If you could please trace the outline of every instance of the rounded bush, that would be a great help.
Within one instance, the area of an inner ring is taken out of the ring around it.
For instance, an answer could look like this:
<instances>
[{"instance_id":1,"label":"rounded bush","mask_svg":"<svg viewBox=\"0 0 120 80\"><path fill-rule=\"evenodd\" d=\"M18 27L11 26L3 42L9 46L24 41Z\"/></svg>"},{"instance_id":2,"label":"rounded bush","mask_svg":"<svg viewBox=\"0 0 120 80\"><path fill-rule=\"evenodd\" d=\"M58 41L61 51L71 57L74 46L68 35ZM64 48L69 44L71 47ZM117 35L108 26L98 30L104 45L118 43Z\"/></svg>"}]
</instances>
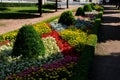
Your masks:
<instances>
[{"instance_id":1,"label":"rounded bush","mask_svg":"<svg viewBox=\"0 0 120 80\"><path fill-rule=\"evenodd\" d=\"M14 57L22 55L22 57L27 58L33 58L38 56L39 55L43 55L45 52L45 50L42 40L38 34L35 30L32 25L26 25L24 26L20 29L16 38L16 40L14 44L13 49L12 56Z\"/></svg>"},{"instance_id":2,"label":"rounded bush","mask_svg":"<svg viewBox=\"0 0 120 80\"><path fill-rule=\"evenodd\" d=\"M58 22L59 23L61 23L68 26L73 25L75 23L75 19L71 11L66 11L62 13Z\"/></svg>"},{"instance_id":3,"label":"rounded bush","mask_svg":"<svg viewBox=\"0 0 120 80\"><path fill-rule=\"evenodd\" d=\"M94 6L97 4L94 3L92 3L90 4L92 9L95 10Z\"/></svg>"},{"instance_id":4,"label":"rounded bush","mask_svg":"<svg viewBox=\"0 0 120 80\"><path fill-rule=\"evenodd\" d=\"M79 7L77 10L75 15L78 16L84 16L85 14L85 13L82 7Z\"/></svg>"},{"instance_id":5,"label":"rounded bush","mask_svg":"<svg viewBox=\"0 0 120 80\"><path fill-rule=\"evenodd\" d=\"M84 11L87 12L91 12L92 10L92 8L90 4L86 4L85 6L84 4Z\"/></svg>"}]
</instances>

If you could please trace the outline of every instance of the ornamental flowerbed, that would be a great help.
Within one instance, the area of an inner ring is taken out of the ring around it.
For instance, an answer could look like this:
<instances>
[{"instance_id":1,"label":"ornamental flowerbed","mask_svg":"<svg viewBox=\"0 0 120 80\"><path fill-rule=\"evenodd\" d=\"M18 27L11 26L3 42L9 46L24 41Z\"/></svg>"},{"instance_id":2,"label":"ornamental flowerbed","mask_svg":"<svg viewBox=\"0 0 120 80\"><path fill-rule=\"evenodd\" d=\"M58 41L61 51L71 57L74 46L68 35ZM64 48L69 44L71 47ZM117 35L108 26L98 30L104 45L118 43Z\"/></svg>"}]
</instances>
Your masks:
<instances>
[{"instance_id":1,"label":"ornamental flowerbed","mask_svg":"<svg viewBox=\"0 0 120 80\"><path fill-rule=\"evenodd\" d=\"M100 21L97 21L100 19L97 19L98 14L92 15L92 16L84 13L84 15L80 16L79 17L79 12L77 13L77 17L72 15L70 11L67 12L69 13L65 12L63 16L65 16L67 17L67 14L69 14L69 18L66 18L66 19L73 19L70 21L75 21L73 22L69 22L69 24L64 24L70 20L65 20L66 21L62 22L63 19L58 19L61 20L57 22L43 23L39 23L31 25L36 31L39 35L39 36L42 40L45 50L45 51L44 55L38 55L37 57L33 58L28 58L30 57L23 58L23 55L21 55L14 57L12 56L14 45L16 40L16 36L19 32L21 30L15 30L17 31L7 33L0 36L0 79L5 80L29 80L70 80L74 78L77 73L76 72L76 66L78 66L77 70L78 68L79 70L80 59L82 55L80 54L83 52L85 52L86 46L87 45L94 47L96 46L97 40L97 36L95 32L94 32L100 25ZM19 43L22 45L24 45L24 43ZM87 57L82 59L86 59L87 61ZM98 9L98 4L97 7ZM62 18L64 17L59 17Z\"/></svg>"}]
</instances>

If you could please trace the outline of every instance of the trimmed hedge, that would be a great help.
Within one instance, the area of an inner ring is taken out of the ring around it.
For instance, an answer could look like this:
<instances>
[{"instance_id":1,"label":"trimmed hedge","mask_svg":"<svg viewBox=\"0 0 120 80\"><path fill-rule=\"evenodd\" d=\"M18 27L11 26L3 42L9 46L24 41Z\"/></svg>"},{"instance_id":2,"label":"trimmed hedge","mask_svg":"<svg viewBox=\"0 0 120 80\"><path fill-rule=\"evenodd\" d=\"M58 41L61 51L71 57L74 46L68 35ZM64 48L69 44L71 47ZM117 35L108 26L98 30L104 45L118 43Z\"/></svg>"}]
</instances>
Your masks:
<instances>
[{"instance_id":1,"label":"trimmed hedge","mask_svg":"<svg viewBox=\"0 0 120 80\"><path fill-rule=\"evenodd\" d=\"M74 68L75 69L74 72L75 72L74 75L71 80L90 80L88 79L89 75L89 70L92 65L94 57L94 50L95 50L93 46L90 46L86 45L83 52L82 52L77 64Z\"/></svg>"},{"instance_id":2,"label":"trimmed hedge","mask_svg":"<svg viewBox=\"0 0 120 80\"><path fill-rule=\"evenodd\" d=\"M24 7L28 7L37 6L36 3L6 3L0 2L0 7L20 7L20 6Z\"/></svg>"},{"instance_id":3,"label":"trimmed hedge","mask_svg":"<svg viewBox=\"0 0 120 80\"><path fill-rule=\"evenodd\" d=\"M100 26L101 26L101 18L96 18L96 20L95 20L92 33L98 35Z\"/></svg>"},{"instance_id":4,"label":"trimmed hedge","mask_svg":"<svg viewBox=\"0 0 120 80\"><path fill-rule=\"evenodd\" d=\"M102 19L103 15L103 11L100 11L97 16L97 18L98 18Z\"/></svg>"},{"instance_id":5,"label":"trimmed hedge","mask_svg":"<svg viewBox=\"0 0 120 80\"><path fill-rule=\"evenodd\" d=\"M12 56L14 57L22 55L22 57L29 58L33 58L38 56L39 55L44 55L45 51L45 50L42 40L38 34L35 30L32 25L26 25L24 26L20 29L16 38L16 40L14 44L13 49Z\"/></svg>"}]
</instances>

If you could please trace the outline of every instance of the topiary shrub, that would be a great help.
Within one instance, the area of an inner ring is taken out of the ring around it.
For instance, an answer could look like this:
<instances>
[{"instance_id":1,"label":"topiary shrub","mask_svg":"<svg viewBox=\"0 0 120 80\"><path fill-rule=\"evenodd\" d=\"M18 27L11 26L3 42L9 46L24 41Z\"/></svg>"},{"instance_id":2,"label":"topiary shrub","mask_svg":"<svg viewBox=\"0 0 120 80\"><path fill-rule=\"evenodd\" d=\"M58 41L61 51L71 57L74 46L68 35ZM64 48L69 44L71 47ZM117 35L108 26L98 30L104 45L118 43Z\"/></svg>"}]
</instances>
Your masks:
<instances>
[{"instance_id":1,"label":"topiary shrub","mask_svg":"<svg viewBox=\"0 0 120 80\"><path fill-rule=\"evenodd\" d=\"M67 26L72 25L75 23L75 19L71 11L66 11L62 13L59 20L58 19L58 23L61 23L67 25Z\"/></svg>"},{"instance_id":2,"label":"topiary shrub","mask_svg":"<svg viewBox=\"0 0 120 80\"><path fill-rule=\"evenodd\" d=\"M90 4L92 9L95 10L94 6L97 4L94 3L92 3Z\"/></svg>"},{"instance_id":3,"label":"topiary shrub","mask_svg":"<svg viewBox=\"0 0 120 80\"><path fill-rule=\"evenodd\" d=\"M92 10L91 5L89 4L85 4L83 8L85 12L91 12Z\"/></svg>"},{"instance_id":4,"label":"topiary shrub","mask_svg":"<svg viewBox=\"0 0 120 80\"><path fill-rule=\"evenodd\" d=\"M85 13L82 7L79 7L77 10L75 15L78 16L84 16L85 14Z\"/></svg>"},{"instance_id":5,"label":"topiary shrub","mask_svg":"<svg viewBox=\"0 0 120 80\"><path fill-rule=\"evenodd\" d=\"M32 25L26 25L24 26L20 29L16 38L16 40L14 44L13 49L12 56L14 57L22 55L22 57L27 58L34 58L38 56L39 55L43 55L45 53L45 49L42 41L40 37L33 27Z\"/></svg>"}]
</instances>

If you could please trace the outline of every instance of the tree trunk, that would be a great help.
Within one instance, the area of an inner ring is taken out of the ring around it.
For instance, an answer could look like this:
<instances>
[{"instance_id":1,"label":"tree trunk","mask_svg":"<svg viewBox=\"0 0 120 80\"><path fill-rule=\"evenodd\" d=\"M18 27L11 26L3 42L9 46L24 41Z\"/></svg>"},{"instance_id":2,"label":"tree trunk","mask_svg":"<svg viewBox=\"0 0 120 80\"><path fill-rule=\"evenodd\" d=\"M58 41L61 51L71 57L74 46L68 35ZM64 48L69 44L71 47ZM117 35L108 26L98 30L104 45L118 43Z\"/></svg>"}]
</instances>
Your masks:
<instances>
[{"instance_id":1,"label":"tree trunk","mask_svg":"<svg viewBox=\"0 0 120 80\"><path fill-rule=\"evenodd\" d=\"M66 4L67 4L67 8L69 8L69 4L68 3L70 1L67 0Z\"/></svg>"},{"instance_id":2,"label":"tree trunk","mask_svg":"<svg viewBox=\"0 0 120 80\"><path fill-rule=\"evenodd\" d=\"M57 12L57 7L58 5L57 0L56 1L55 7L56 7L55 11Z\"/></svg>"},{"instance_id":3,"label":"tree trunk","mask_svg":"<svg viewBox=\"0 0 120 80\"><path fill-rule=\"evenodd\" d=\"M41 17L42 15L42 0L38 0L38 11L40 14Z\"/></svg>"}]
</instances>

